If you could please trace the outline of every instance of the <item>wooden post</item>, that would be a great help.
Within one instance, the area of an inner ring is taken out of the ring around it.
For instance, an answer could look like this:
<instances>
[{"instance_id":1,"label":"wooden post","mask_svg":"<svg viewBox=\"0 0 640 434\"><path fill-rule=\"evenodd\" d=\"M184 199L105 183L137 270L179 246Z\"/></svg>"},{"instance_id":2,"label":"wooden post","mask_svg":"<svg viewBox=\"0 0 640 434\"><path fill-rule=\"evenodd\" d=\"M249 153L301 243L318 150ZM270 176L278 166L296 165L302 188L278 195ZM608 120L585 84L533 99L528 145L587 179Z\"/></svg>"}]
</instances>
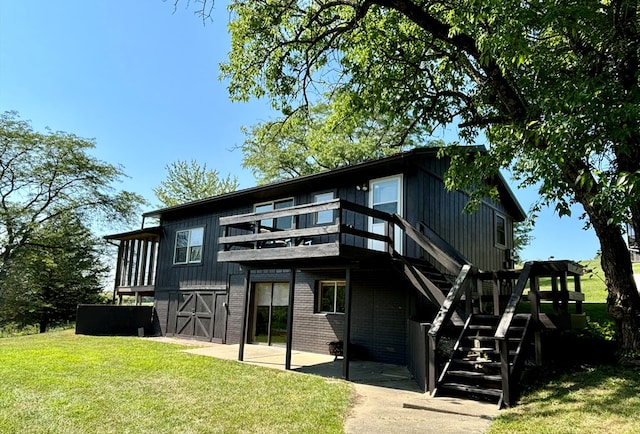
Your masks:
<instances>
[{"instance_id":1,"label":"wooden post","mask_svg":"<svg viewBox=\"0 0 640 434\"><path fill-rule=\"evenodd\" d=\"M146 239L142 241L142 249L140 254L139 252L139 257L140 269L137 281L139 285L144 286L146 283L145 275L147 268L148 248L150 241Z\"/></svg>"},{"instance_id":2,"label":"wooden post","mask_svg":"<svg viewBox=\"0 0 640 434\"><path fill-rule=\"evenodd\" d=\"M126 285L129 286L133 286L133 278L134 274L133 274L135 266L134 260L135 258L135 240L129 240L129 265L127 270Z\"/></svg>"},{"instance_id":3,"label":"wooden post","mask_svg":"<svg viewBox=\"0 0 640 434\"><path fill-rule=\"evenodd\" d=\"M574 278L574 288L576 293L581 293L581 279L580 275L576 274L573 278ZM583 309L582 302L581 300L576 300L576 314L581 314L583 313Z\"/></svg>"},{"instance_id":4,"label":"wooden post","mask_svg":"<svg viewBox=\"0 0 640 434\"><path fill-rule=\"evenodd\" d=\"M248 328L249 317L250 303L250 270L247 268L245 276L245 291L244 298L243 319L241 327L241 334L240 338L238 360L243 362L244 356L244 347L247 336Z\"/></svg>"},{"instance_id":5,"label":"wooden post","mask_svg":"<svg viewBox=\"0 0 640 434\"><path fill-rule=\"evenodd\" d=\"M540 319L540 306L539 283L539 277L536 275L530 277L530 288L531 288L529 297L531 305L531 311L534 324L534 335L535 357L536 366L542 366L542 349Z\"/></svg>"},{"instance_id":6,"label":"wooden post","mask_svg":"<svg viewBox=\"0 0 640 434\"><path fill-rule=\"evenodd\" d=\"M500 296L501 292L500 285L501 282L495 274L492 282L493 292L493 314L496 316L500 316L501 313L500 308Z\"/></svg>"},{"instance_id":7,"label":"wooden post","mask_svg":"<svg viewBox=\"0 0 640 434\"><path fill-rule=\"evenodd\" d=\"M117 289L120 286L122 269L123 253L125 249L123 240L121 240L118 247L117 260L116 265L115 278L112 303L113 302L114 305L116 301ZM121 297L120 299L120 305L121 303Z\"/></svg>"},{"instance_id":8,"label":"wooden post","mask_svg":"<svg viewBox=\"0 0 640 434\"><path fill-rule=\"evenodd\" d=\"M393 256L393 252L395 251L395 231L392 222L386 220L385 225L385 235L388 239L387 246L387 253L391 256Z\"/></svg>"},{"instance_id":9,"label":"wooden post","mask_svg":"<svg viewBox=\"0 0 640 434\"><path fill-rule=\"evenodd\" d=\"M345 380L349 380L350 344L351 309L352 305L351 268L346 268L345 289L345 311L343 333L343 377Z\"/></svg>"},{"instance_id":10,"label":"wooden post","mask_svg":"<svg viewBox=\"0 0 640 434\"><path fill-rule=\"evenodd\" d=\"M559 298L557 280L558 277L556 273L552 273L551 278L552 303L553 307L553 312L556 314L560 313L559 312Z\"/></svg>"},{"instance_id":11,"label":"wooden post","mask_svg":"<svg viewBox=\"0 0 640 434\"><path fill-rule=\"evenodd\" d=\"M437 365L436 354L437 340L435 336L428 334L427 348L428 378L427 387L429 392L433 395L436 388L436 378L437 374L436 369Z\"/></svg>"},{"instance_id":12,"label":"wooden post","mask_svg":"<svg viewBox=\"0 0 640 434\"><path fill-rule=\"evenodd\" d=\"M508 339L499 339L500 353L501 370L502 384L502 390L503 394L502 401L505 406L508 407L512 404L511 399L512 395L510 377L509 354L508 343Z\"/></svg>"},{"instance_id":13,"label":"wooden post","mask_svg":"<svg viewBox=\"0 0 640 434\"><path fill-rule=\"evenodd\" d=\"M560 276L560 292L561 310L563 314L568 314L568 302L569 298L567 284L567 278L568 274L567 271L563 271Z\"/></svg>"},{"instance_id":14,"label":"wooden post","mask_svg":"<svg viewBox=\"0 0 640 434\"><path fill-rule=\"evenodd\" d=\"M290 371L291 367L291 361L293 329L294 302L294 298L296 277L296 270L291 268L291 273L289 289L289 293L287 325L287 337L286 348L285 369Z\"/></svg>"}]
</instances>

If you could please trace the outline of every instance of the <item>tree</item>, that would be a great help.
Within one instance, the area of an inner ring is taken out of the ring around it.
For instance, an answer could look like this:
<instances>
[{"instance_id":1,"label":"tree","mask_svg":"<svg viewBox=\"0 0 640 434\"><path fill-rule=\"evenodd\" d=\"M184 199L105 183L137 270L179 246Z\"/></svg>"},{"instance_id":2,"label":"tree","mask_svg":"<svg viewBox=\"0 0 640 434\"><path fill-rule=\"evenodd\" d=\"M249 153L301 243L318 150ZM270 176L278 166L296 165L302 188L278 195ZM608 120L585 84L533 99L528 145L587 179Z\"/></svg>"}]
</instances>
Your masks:
<instances>
[{"instance_id":1,"label":"tree","mask_svg":"<svg viewBox=\"0 0 640 434\"><path fill-rule=\"evenodd\" d=\"M41 254L36 255L34 249L54 249L57 253L59 241L53 245L43 242L53 230L65 230L60 225L80 220L85 227L103 223L118 224L133 218L143 200L140 196L126 191L116 192L111 185L124 175L121 169L100 161L87 154L95 146L95 142L62 132L35 133L28 122L20 120L16 112L5 112L0 117L0 305L4 305L7 298L23 276L25 282L48 282L28 275L29 271L37 274L33 264L45 257ZM42 288L27 287L26 294ZM77 247L86 251L86 245Z\"/></svg>"},{"instance_id":2,"label":"tree","mask_svg":"<svg viewBox=\"0 0 640 434\"><path fill-rule=\"evenodd\" d=\"M320 103L313 106L295 111L274 121L268 121L244 130L247 137L241 148L244 156L243 166L251 169L259 183L268 183L288 178L316 173L325 170L329 170L392 154L415 146L433 145L434 141L425 138L423 142L417 142L415 133L410 136L405 135L406 129L398 126L386 126L382 118L374 119L370 118L356 119L339 114L334 107Z\"/></svg>"},{"instance_id":3,"label":"tree","mask_svg":"<svg viewBox=\"0 0 640 434\"><path fill-rule=\"evenodd\" d=\"M167 178L158 187L154 189L154 193L163 206L169 207L192 201L235 191L238 187L238 182L237 177L233 177L229 174L226 178L219 178L219 172L215 170L207 170L206 163L201 166L196 161L192 160L191 162L181 161L177 161L166 166L167 174Z\"/></svg>"},{"instance_id":4,"label":"tree","mask_svg":"<svg viewBox=\"0 0 640 434\"><path fill-rule=\"evenodd\" d=\"M492 192L481 182L502 167L511 170L523 186L540 182L541 203L554 206L560 215L568 214L571 205L579 202L599 239L608 290L608 309L618 325L618 340L623 354L640 354L640 299L633 280L630 260L620 227L629 214L635 226L640 227L640 117L638 0L569 0L565 1L477 0L463 1L393 0L318 0L298 3L285 0L235 0L230 3L232 43L229 62L222 66L223 77L228 78L230 95L237 101L266 96L286 117L295 112L312 113L311 106L325 103L331 121L375 119L383 128L404 128L404 137L427 134L440 125L457 124L462 143L473 143L482 133L490 145L488 151L471 156L453 151L448 186L473 192L476 198Z\"/></svg>"},{"instance_id":5,"label":"tree","mask_svg":"<svg viewBox=\"0 0 640 434\"><path fill-rule=\"evenodd\" d=\"M91 232L73 212L68 212L48 221L35 231L29 244L19 248L12 260L12 265L2 283L3 302L0 308L0 323L17 323L22 326L38 324L41 334L50 326L75 320L77 305L81 303L98 303L106 301L103 292L103 281L110 268L102 262L104 242L95 236Z\"/></svg>"},{"instance_id":6,"label":"tree","mask_svg":"<svg viewBox=\"0 0 640 434\"><path fill-rule=\"evenodd\" d=\"M514 223L513 231L514 233L513 249L513 254L514 260L516 264L521 262L524 260L521 256L522 251L526 246L530 245L534 238L531 234L534 224L534 220L528 217L525 221L521 222Z\"/></svg>"}]
</instances>

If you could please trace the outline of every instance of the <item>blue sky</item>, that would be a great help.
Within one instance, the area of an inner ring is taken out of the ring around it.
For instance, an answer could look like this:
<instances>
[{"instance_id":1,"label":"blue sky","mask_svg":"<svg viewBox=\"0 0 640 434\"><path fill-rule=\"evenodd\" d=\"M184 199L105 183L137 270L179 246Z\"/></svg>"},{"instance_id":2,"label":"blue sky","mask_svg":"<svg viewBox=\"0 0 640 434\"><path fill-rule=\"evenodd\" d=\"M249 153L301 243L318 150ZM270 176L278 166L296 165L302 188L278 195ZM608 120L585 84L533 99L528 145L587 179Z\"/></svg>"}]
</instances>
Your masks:
<instances>
[{"instance_id":1,"label":"blue sky","mask_svg":"<svg viewBox=\"0 0 640 434\"><path fill-rule=\"evenodd\" d=\"M252 174L241 167L242 155L238 148L244 138L239 128L276 117L266 100L232 104L229 100L225 83L218 80L218 65L225 60L230 47L226 1L216 0L213 21L205 25L193 13L194 5L187 9L187 0L183 0L174 14L173 0L126 1L122 0L0 0L0 111L15 110L38 131L46 127L97 140L94 156L109 163L122 165L129 177L118 188L135 191L155 204L153 190L165 177L165 166L177 160L196 160L225 175L230 173L238 176L242 189L255 184ZM582 231L583 223L577 218L582 210L575 208L573 217L561 219L550 209L540 214L533 233L534 241L523 253L524 259L588 259L594 257L599 246L593 231ZM519 190L511 186L526 211L536 199L535 189Z\"/></svg>"}]
</instances>

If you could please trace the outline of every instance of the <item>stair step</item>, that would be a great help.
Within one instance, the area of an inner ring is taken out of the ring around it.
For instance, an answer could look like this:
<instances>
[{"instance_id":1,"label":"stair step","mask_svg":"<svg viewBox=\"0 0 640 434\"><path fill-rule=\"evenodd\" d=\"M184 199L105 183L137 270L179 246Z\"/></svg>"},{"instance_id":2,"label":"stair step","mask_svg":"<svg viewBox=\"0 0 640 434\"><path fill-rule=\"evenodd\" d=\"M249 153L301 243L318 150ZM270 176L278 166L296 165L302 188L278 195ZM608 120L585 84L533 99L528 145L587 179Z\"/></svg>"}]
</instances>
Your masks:
<instances>
[{"instance_id":1,"label":"stair step","mask_svg":"<svg viewBox=\"0 0 640 434\"><path fill-rule=\"evenodd\" d=\"M492 335L467 335L463 337L463 339L472 340L485 341L489 341L494 342L498 340ZM522 339L513 337L508 337L510 338L505 339L510 342L518 342Z\"/></svg>"},{"instance_id":2,"label":"stair step","mask_svg":"<svg viewBox=\"0 0 640 434\"><path fill-rule=\"evenodd\" d=\"M487 319L498 321L500 317L496 316L497 315L485 314L474 314L474 319L488 320Z\"/></svg>"},{"instance_id":3,"label":"stair step","mask_svg":"<svg viewBox=\"0 0 640 434\"><path fill-rule=\"evenodd\" d=\"M494 331L496 330L496 326L486 325L470 324L468 327L469 330L489 330Z\"/></svg>"},{"instance_id":4,"label":"stair step","mask_svg":"<svg viewBox=\"0 0 640 434\"><path fill-rule=\"evenodd\" d=\"M496 368L501 367L501 362L497 361L487 360L469 360L459 359L451 359L452 364L456 364L460 365L471 366L481 365L483 367L489 367ZM511 362L510 365L511 367Z\"/></svg>"},{"instance_id":5,"label":"stair step","mask_svg":"<svg viewBox=\"0 0 640 434\"><path fill-rule=\"evenodd\" d=\"M444 383L438 386L441 389L446 389L461 392L492 397L500 398L502 394L502 390L500 389L483 388L457 383Z\"/></svg>"},{"instance_id":6,"label":"stair step","mask_svg":"<svg viewBox=\"0 0 640 434\"><path fill-rule=\"evenodd\" d=\"M481 352L494 353L498 353L499 351L494 347L459 347L458 346L457 351L464 352Z\"/></svg>"},{"instance_id":7,"label":"stair step","mask_svg":"<svg viewBox=\"0 0 640 434\"><path fill-rule=\"evenodd\" d=\"M472 379L498 382L502 381L501 375L492 374L488 374L481 372L469 371L457 370L452 371L448 371L448 375L467 378Z\"/></svg>"}]
</instances>

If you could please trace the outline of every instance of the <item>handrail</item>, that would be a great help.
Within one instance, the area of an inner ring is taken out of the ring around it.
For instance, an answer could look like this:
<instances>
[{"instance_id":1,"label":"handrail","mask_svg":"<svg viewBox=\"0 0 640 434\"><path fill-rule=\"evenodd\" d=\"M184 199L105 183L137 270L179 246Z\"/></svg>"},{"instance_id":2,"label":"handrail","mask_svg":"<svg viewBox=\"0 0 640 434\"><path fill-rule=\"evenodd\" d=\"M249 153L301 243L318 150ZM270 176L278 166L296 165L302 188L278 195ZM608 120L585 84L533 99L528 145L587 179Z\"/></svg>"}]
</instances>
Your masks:
<instances>
[{"instance_id":1,"label":"handrail","mask_svg":"<svg viewBox=\"0 0 640 434\"><path fill-rule=\"evenodd\" d=\"M452 287L446 297L442 305L429 330L428 334L435 337L439 336L441 327L449 321L453 315L454 310L453 308L460 299L466 288L467 280L471 273L473 266L466 264L462 266L462 267Z\"/></svg>"},{"instance_id":2,"label":"handrail","mask_svg":"<svg viewBox=\"0 0 640 434\"><path fill-rule=\"evenodd\" d=\"M454 275L457 274L463 265L471 265L471 263L464 258L449 245L449 249L445 249L443 245L439 245L437 238L432 236L423 234L418 231L406 220L398 214L393 214L393 223L399 226L406 234L432 257Z\"/></svg>"},{"instance_id":3,"label":"handrail","mask_svg":"<svg viewBox=\"0 0 640 434\"><path fill-rule=\"evenodd\" d=\"M494 336L499 340L504 340L514 316L516 312L517 306L520 301L534 265L534 262L526 262L520 274L518 280L512 292L512 294L506 306Z\"/></svg>"},{"instance_id":4,"label":"handrail","mask_svg":"<svg viewBox=\"0 0 640 434\"><path fill-rule=\"evenodd\" d=\"M298 205L281 209L262 212L255 212L219 217L219 224L223 226L247 223L252 223L256 221L276 218L302 215L317 212L333 210L339 209L341 205L341 199L335 199L330 201Z\"/></svg>"},{"instance_id":5,"label":"handrail","mask_svg":"<svg viewBox=\"0 0 640 434\"><path fill-rule=\"evenodd\" d=\"M443 254L450 257L460 264L458 268L465 264L473 265L472 263L457 250L447 242L428 226L423 222L421 220L418 224L421 232L417 232L422 236L426 236L430 240L431 244Z\"/></svg>"},{"instance_id":6,"label":"handrail","mask_svg":"<svg viewBox=\"0 0 640 434\"><path fill-rule=\"evenodd\" d=\"M218 242L224 251L229 251L232 246L242 246L246 247L252 245L254 250L260 248L262 243L269 241L310 238L315 236L348 234L375 241L380 241L387 244L389 253L393 255L393 216L388 213L363 206L341 199L334 199L324 202L305 204L274 210L233 215L219 217L219 225L225 228L222 236L218 238ZM260 223L265 220L290 217L295 218L301 216L317 213L324 211L336 211L333 223L304 228L281 229L268 227ZM345 211L363 215L369 218L381 219L387 222L387 227L384 234L379 234L344 224L343 220ZM228 231L229 227L250 232L248 233L231 235Z\"/></svg>"},{"instance_id":7,"label":"handrail","mask_svg":"<svg viewBox=\"0 0 640 434\"><path fill-rule=\"evenodd\" d=\"M459 301L465 289L468 277L472 274L471 272L473 267L465 263L462 267L455 281L431 326L428 332L429 343L428 346L428 390L434 393L436 386L436 372L437 368L436 353L437 344L442 332L442 325L445 324L452 318L455 311L453 308Z\"/></svg>"}]
</instances>

